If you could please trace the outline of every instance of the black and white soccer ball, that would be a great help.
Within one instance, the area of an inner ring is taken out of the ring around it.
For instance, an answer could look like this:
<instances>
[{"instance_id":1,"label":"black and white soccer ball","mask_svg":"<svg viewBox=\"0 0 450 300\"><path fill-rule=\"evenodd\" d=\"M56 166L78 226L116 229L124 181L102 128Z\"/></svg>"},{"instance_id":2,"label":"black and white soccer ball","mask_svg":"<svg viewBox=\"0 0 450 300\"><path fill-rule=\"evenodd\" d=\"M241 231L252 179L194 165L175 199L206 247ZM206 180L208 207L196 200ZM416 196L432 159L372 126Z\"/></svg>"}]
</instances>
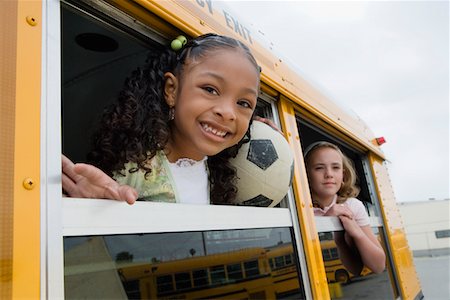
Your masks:
<instances>
[{"instance_id":1,"label":"black and white soccer ball","mask_svg":"<svg viewBox=\"0 0 450 300\"><path fill-rule=\"evenodd\" d=\"M265 123L258 121L253 121L251 128L251 138L250 142L243 144L236 157L229 161L236 168L238 177L237 186L238 190L235 204L253 206L257 206L272 207L278 204L286 195L292 182L294 163L293 153L287 141L284 136Z\"/></svg>"}]
</instances>

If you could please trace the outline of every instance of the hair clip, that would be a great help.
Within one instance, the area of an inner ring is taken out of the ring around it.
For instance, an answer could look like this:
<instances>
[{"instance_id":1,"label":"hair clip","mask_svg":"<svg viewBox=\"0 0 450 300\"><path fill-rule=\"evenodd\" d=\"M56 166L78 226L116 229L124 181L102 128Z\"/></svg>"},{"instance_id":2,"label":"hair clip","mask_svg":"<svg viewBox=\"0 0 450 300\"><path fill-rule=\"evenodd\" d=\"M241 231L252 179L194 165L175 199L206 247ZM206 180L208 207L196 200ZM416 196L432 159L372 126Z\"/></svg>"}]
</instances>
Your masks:
<instances>
[{"instance_id":1,"label":"hair clip","mask_svg":"<svg viewBox=\"0 0 450 300\"><path fill-rule=\"evenodd\" d=\"M180 35L171 42L171 49L175 51L177 51L181 49L187 42L187 38L185 36L181 35Z\"/></svg>"}]
</instances>

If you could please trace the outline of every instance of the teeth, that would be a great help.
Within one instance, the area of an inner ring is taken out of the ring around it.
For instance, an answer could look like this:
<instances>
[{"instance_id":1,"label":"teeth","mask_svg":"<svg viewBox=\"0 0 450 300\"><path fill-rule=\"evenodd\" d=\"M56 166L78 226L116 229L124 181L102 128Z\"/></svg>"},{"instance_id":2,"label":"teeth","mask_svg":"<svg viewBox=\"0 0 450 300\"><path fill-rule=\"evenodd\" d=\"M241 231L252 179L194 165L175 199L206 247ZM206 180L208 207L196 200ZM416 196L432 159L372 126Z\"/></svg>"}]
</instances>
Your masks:
<instances>
[{"instance_id":1,"label":"teeth","mask_svg":"<svg viewBox=\"0 0 450 300\"><path fill-rule=\"evenodd\" d=\"M205 131L213 133L213 134L218 136L223 137L225 136L227 132L218 130L211 127L206 124L202 124L202 128L203 127Z\"/></svg>"}]
</instances>

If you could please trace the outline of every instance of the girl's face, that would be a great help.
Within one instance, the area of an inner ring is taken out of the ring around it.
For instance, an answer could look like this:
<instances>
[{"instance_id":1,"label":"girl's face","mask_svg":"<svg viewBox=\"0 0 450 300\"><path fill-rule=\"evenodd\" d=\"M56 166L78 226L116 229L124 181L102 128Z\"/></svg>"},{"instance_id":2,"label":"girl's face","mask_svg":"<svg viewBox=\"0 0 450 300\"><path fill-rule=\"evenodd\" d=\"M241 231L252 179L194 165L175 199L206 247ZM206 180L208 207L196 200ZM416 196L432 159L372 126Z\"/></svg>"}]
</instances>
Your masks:
<instances>
[{"instance_id":1,"label":"girl's face","mask_svg":"<svg viewBox=\"0 0 450 300\"><path fill-rule=\"evenodd\" d=\"M185 65L181 75L177 78L168 72L165 88L167 102L170 106L174 105L175 109L174 123L171 129L172 139L169 143L169 150L168 157L171 162L183 157L199 160L206 156L212 156L238 143L246 133L257 101L259 82L259 74L254 66L240 49L226 49L211 52L200 58Z\"/></svg>"},{"instance_id":2,"label":"girl's face","mask_svg":"<svg viewBox=\"0 0 450 300\"><path fill-rule=\"evenodd\" d=\"M313 197L313 199L321 203L328 205L339 190L344 179L343 170L343 162L340 153L333 149L328 147L323 147L315 150L310 154L307 170Z\"/></svg>"}]
</instances>

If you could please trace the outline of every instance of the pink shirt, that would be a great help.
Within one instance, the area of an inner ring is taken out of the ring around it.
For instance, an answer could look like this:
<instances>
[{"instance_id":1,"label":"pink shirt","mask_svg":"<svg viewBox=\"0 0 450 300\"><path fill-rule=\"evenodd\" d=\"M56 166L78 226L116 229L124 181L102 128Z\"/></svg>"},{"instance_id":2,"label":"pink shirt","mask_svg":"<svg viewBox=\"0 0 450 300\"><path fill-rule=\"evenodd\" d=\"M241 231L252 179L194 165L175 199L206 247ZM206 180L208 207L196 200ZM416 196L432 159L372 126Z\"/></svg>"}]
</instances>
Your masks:
<instances>
[{"instance_id":1,"label":"pink shirt","mask_svg":"<svg viewBox=\"0 0 450 300\"><path fill-rule=\"evenodd\" d=\"M359 200L355 198L348 198L345 202L341 203L347 206L352 212L355 219L355 220L359 226L366 226L370 224L370 220L367 212L365 208L363 203ZM319 207L314 207L314 215L317 216L324 216L331 207L336 204L336 202L337 196L336 196L330 205L323 208L323 209Z\"/></svg>"}]
</instances>

